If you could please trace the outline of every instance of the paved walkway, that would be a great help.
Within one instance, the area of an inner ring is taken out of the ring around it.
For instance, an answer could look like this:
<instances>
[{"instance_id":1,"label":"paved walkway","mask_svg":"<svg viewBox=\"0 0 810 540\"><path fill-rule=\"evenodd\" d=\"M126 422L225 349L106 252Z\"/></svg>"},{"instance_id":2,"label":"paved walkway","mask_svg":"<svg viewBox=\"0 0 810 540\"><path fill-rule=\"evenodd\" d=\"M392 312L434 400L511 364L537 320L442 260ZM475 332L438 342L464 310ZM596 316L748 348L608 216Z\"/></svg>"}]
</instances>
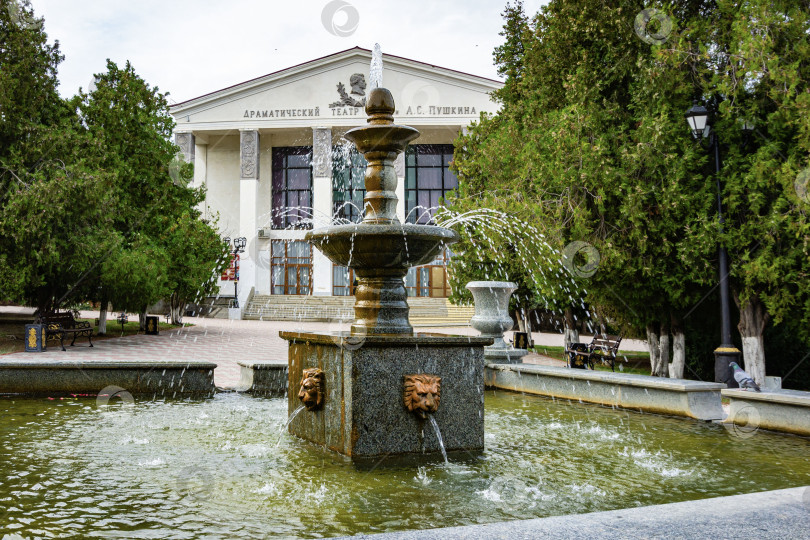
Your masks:
<instances>
[{"instance_id":1,"label":"paved walkway","mask_svg":"<svg viewBox=\"0 0 810 540\"><path fill-rule=\"evenodd\" d=\"M285 361L287 357L287 342L279 337L279 331L329 331L348 330L348 324L277 321L235 321L219 319L186 318L185 322L195 325L162 332L157 336L136 335L113 339L96 341L93 348L88 348L86 339L78 339L75 347L68 347L65 353L57 347L50 347L47 351L36 356L43 359L87 361L168 360L208 361L218 364L215 374L215 383L221 387L232 387L238 384L240 377L239 360L255 361L278 360ZM417 328L416 332L434 332L461 335L479 335L472 327L446 327L442 328ZM551 345L562 345L562 335L533 333L536 344ZM559 365L564 363L540 355L532 354L523 359L528 363ZM4 357L32 360L32 353L15 353ZM628 350L637 350L638 344L630 340L628 344ZM83 312L82 316L92 318L98 316L96 312ZM108 332L114 334L115 325L108 322ZM507 332L507 338L511 339L511 332Z\"/></svg>"}]
</instances>

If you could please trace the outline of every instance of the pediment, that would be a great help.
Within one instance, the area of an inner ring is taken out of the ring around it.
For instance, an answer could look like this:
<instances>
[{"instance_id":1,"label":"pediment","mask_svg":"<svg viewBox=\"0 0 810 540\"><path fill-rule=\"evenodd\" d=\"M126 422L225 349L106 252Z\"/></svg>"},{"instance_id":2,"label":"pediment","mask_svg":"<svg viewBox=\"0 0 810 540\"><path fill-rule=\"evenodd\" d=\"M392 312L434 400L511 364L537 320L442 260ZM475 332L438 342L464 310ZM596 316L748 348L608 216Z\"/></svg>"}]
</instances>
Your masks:
<instances>
[{"instance_id":1,"label":"pediment","mask_svg":"<svg viewBox=\"0 0 810 540\"><path fill-rule=\"evenodd\" d=\"M312 125L358 125L366 120L362 106L368 93L368 75L371 52L365 49L354 48L276 72L174 105L170 109L176 120L178 130L192 130L246 128L277 128ZM500 82L391 55L383 55L383 85L391 91L397 105L396 120L414 124L466 124L478 118L481 112L495 112L497 108L489 93L503 86Z\"/></svg>"}]
</instances>

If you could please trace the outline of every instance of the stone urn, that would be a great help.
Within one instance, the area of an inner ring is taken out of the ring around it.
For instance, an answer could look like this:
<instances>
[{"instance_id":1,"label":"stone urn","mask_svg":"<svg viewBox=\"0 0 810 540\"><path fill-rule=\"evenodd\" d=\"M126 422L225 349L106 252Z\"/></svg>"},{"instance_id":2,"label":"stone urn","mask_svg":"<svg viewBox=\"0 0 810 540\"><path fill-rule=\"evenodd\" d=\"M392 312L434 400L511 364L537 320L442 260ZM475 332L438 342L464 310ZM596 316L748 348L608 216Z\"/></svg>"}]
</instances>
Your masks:
<instances>
[{"instance_id":1,"label":"stone urn","mask_svg":"<svg viewBox=\"0 0 810 540\"><path fill-rule=\"evenodd\" d=\"M475 281L467 284L466 288L471 291L474 299L475 313L470 322L471 326L480 332L483 337L489 337L494 339L493 345L485 348L485 361L499 363L519 363L521 358L529 352L524 349L516 349L504 341L503 332L512 328L513 322L508 310L510 297L517 288L516 284L512 282L486 281Z\"/></svg>"}]
</instances>

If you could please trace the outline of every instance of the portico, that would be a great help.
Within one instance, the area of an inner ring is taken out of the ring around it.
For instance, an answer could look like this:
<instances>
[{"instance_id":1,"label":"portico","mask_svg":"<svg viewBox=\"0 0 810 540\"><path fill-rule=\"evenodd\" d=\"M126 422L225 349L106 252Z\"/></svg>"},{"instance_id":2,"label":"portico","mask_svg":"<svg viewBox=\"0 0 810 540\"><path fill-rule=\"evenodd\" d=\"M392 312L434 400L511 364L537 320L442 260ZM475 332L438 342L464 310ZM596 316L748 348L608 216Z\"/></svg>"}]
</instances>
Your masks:
<instances>
[{"instance_id":1,"label":"portico","mask_svg":"<svg viewBox=\"0 0 810 540\"><path fill-rule=\"evenodd\" d=\"M354 48L295 66L180 103L170 109L177 123L175 137L185 160L194 163L194 185L207 187L203 216L217 219L222 236L245 236L249 243L239 262L239 301L244 306L250 294L351 295L353 278L347 269L334 266L328 259L303 240L307 229L328 225L332 220L357 221L362 215L364 161L343 137L347 130L365 123L366 80L371 53L368 49ZM385 54L383 80L397 101L396 122L416 127L422 134L396 163L398 207L397 214L402 222L427 222L439 199L458 184L448 165L452 157L452 142L462 130L482 114L498 110L489 93L501 87L500 82ZM432 268L413 269L407 281L410 296L446 296L448 290L442 269L447 253ZM233 289L226 280L219 280L224 296Z\"/></svg>"}]
</instances>

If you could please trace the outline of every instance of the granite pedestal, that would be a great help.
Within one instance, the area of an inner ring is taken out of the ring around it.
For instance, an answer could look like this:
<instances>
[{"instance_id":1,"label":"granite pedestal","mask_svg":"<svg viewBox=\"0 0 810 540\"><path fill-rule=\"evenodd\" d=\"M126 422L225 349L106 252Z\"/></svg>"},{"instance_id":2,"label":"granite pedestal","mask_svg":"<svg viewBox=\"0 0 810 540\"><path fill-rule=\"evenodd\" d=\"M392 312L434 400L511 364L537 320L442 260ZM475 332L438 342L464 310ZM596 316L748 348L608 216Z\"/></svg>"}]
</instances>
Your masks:
<instances>
[{"instance_id":1,"label":"granite pedestal","mask_svg":"<svg viewBox=\"0 0 810 540\"><path fill-rule=\"evenodd\" d=\"M427 374L441 377L441 392L439 406L433 416L439 426L446 451L481 451L484 447L484 346L493 343L489 338L427 334L352 337L347 333L330 334L281 332L279 336L289 341L289 377L288 408L290 414L301 405L298 396L305 368L320 368L325 376L323 406L317 411L304 410L290 423L289 432L296 436L358 460L388 456L440 452L438 440L429 422L408 411L404 402L404 376L415 374Z\"/></svg>"}]
</instances>

